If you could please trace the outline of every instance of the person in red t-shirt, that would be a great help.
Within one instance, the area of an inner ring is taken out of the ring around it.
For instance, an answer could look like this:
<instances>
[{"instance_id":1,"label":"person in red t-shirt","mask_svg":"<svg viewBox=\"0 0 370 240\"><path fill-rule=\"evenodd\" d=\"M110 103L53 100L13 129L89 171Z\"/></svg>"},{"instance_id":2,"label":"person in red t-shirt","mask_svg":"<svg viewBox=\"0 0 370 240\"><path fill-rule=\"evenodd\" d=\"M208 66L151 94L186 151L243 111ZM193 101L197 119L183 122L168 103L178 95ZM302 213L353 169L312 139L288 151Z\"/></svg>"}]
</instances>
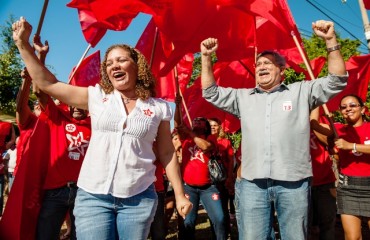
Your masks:
<instances>
[{"instance_id":1,"label":"person in red t-shirt","mask_svg":"<svg viewBox=\"0 0 370 240\"><path fill-rule=\"evenodd\" d=\"M346 239L362 239L361 228L362 220L365 220L370 228L370 160L370 124L366 119L364 114L366 109L361 98L356 95L346 95L341 99L339 107L346 124L336 123L334 126L338 136L334 141L335 147L339 157L339 183L337 189L337 201L338 213L341 214L341 219ZM329 136L334 135L334 130L327 125L323 124L314 124L314 130L318 137L324 141L326 140L325 136ZM312 118L311 122L317 122L319 117L319 111L315 110L312 114Z\"/></svg>"},{"instance_id":2,"label":"person in red t-shirt","mask_svg":"<svg viewBox=\"0 0 370 240\"><path fill-rule=\"evenodd\" d=\"M193 208L184 220L184 226L180 226L180 238L189 239L195 239L195 225L200 201L206 210L214 228L217 239L226 239L227 235L225 225L225 216L222 207L220 193L216 186L211 181L208 168L208 163L211 151L213 151L217 141L215 137L211 135L211 129L207 118L199 117L192 120L192 131L182 124L178 128L178 132L183 140L182 147L182 175L184 183L184 189L186 194L193 206Z\"/></svg>"},{"instance_id":3,"label":"person in red t-shirt","mask_svg":"<svg viewBox=\"0 0 370 240\"><path fill-rule=\"evenodd\" d=\"M44 113L47 117L47 122L50 129L50 160L44 186L45 194L39 216L37 230L37 239L53 239L57 236L68 211L71 218L71 239L75 239L75 229L73 211L77 188L76 184L82 163L89 145L91 134L91 123L86 110L79 109L75 107L68 107L66 112L65 106L57 106L51 98L48 98L47 102L40 102Z\"/></svg>"},{"instance_id":4,"label":"person in red t-shirt","mask_svg":"<svg viewBox=\"0 0 370 240\"><path fill-rule=\"evenodd\" d=\"M312 218L311 222L310 235L315 236L318 230L319 239L327 239L325 240L335 239L336 204L336 190L335 186L336 178L333 171L333 162L326 147L318 139L313 132L311 132L310 147L311 161L312 159L313 179L311 193L311 214Z\"/></svg>"},{"instance_id":5,"label":"person in red t-shirt","mask_svg":"<svg viewBox=\"0 0 370 240\"><path fill-rule=\"evenodd\" d=\"M230 235L231 230L230 226L229 209L228 204L229 206L229 201L230 197L234 195L234 181L233 177L234 159L233 157L234 153L231 142L230 140L226 138L226 135L223 130L221 125L221 121L217 118L209 118L208 120L210 124L211 128L211 134L217 139L217 143L215 148L215 152L219 155L222 162L227 171L227 179L223 182L217 183L216 186L220 192L221 196L222 206L224 211L225 217L225 227ZM234 205L233 201L230 201L230 205Z\"/></svg>"}]
</instances>

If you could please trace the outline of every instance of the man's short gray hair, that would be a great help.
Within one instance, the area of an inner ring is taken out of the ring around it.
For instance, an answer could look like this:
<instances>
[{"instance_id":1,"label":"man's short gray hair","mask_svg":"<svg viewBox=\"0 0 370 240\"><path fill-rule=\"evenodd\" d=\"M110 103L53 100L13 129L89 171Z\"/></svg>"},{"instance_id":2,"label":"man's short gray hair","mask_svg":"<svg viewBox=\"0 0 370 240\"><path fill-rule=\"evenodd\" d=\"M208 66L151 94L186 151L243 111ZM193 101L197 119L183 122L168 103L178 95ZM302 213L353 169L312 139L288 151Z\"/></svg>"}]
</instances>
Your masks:
<instances>
[{"instance_id":1,"label":"man's short gray hair","mask_svg":"<svg viewBox=\"0 0 370 240\"><path fill-rule=\"evenodd\" d=\"M256 60L257 60L261 57L267 55L272 55L274 58L275 62L278 66L283 67L285 68L286 66L286 61L284 57L277 52L275 51L270 50L266 50L258 54Z\"/></svg>"}]
</instances>

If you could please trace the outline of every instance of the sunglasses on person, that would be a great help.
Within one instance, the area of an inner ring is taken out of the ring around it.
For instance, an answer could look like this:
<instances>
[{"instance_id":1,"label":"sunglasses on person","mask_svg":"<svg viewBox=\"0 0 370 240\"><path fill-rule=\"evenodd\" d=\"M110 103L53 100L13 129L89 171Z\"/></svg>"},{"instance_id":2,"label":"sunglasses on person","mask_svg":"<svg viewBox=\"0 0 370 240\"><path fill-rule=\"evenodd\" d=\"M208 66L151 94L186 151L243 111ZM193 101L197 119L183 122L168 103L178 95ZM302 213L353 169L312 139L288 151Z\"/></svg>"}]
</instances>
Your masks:
<instances>
[{"instance_id":1,"label":"sunglasses on person","mask_svg":"<svg viewBox=\"0 0 370 240\"><path fill-rule=\"evenodd\" d=\"M340 105L340 110L344 110L348 108L347 107L353 108L358 107L361 105L358 103L350 103L347 105Z\"/></svg>"}]
</instances>

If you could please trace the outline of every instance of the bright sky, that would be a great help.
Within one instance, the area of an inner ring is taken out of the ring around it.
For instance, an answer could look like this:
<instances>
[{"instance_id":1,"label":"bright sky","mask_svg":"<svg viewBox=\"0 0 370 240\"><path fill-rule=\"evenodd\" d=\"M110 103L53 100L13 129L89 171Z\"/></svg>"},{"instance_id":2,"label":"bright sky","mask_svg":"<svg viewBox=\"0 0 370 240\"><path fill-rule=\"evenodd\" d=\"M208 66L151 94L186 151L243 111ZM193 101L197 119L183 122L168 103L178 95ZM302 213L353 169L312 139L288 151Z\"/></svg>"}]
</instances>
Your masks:
<instances>
[{"instance_id":1,"label":"bright sky","mask_svg":"<svg viewBox=\"0 0 370 240\"><path fill-rule=\"evenodd\" d=\"M49 2L42 29L40 33L42 41L48 40L50 46L50 50L46 60L46 64L53 67L52 71L56 74L58 79L62 81L67 81L72 68L77 64L88 46L82 34L78 18L77 9L66 7L70 0L53 0ZM366 42L361 15L357 0L327 0L323 1L317 0L287 0L294 18L303 37L312 34L311 23L316 20L333 18L336 23L337 32L344 38L349 38L353 39L355 37L363 42L360 52L367 53ZM11 13L17 19L22 15L33 25L34 33L37 28L44 0L0 0L0 25L4 27ZM88 55L98 50L101 50L101 57L110 45L117 43L125 43L135 46L137 41L149 20L151 16L145 15L139 15L131 24L127 30L120 32L108 31L104 37L97 45L97 46L89 51ZM326 16L310 4L310 2L317 6L330 17ZM338 25L345 26L342 28Z\"/></svg>"}]
</instances>

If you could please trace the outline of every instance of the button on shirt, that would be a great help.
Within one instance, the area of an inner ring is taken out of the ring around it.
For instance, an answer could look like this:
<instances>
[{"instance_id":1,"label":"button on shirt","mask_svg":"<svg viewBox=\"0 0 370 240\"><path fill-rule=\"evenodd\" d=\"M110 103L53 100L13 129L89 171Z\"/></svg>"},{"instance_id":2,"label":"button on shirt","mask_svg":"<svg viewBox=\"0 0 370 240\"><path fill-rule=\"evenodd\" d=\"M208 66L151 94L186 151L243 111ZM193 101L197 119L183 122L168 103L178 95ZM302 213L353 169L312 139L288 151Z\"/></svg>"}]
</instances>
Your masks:
<instances>
[{"instance_id":1,"label":"button on shirt","mask_svg":"<svg viewBox=\"0 0 370 240\"><path fill-rule=\"evenodd\" d=\"M213 85L203 90L203 97L215 106L235 115L241 119L242 143L242 177L249 180L270 178L270 179L286 181L297 181L312 176L312 170L309 145L310 135L309 114L312 109L323 104L338 93L345 88L348 76L340 76L331 75L311 81L298 82L288 85L282 84L271 92L265 92L258 88L246 89L241 89L225 88Z\"/></svg>"},{"instance_id":2,"label":"button on shirt","mask_svg":"<svg viewBox=\"0 0 370 240\"><path fill-rule=\"evenodd\" d=\"M170 107L165 101L154 98L150 98L145 101L137 99L135 108L127 115L119 92L115 91L110 94L105 94L99 85L88 88L88 102L92 125L92 135L85 159L83 163L78 181L78 187L88 192L96 194L111 194L115 197L125 198L133 196L147 189L155 180L155 168L154 163L155 157L152 147L161 121L170 121L172 117L172 112Z\"/></svg>"}]
</instances>

